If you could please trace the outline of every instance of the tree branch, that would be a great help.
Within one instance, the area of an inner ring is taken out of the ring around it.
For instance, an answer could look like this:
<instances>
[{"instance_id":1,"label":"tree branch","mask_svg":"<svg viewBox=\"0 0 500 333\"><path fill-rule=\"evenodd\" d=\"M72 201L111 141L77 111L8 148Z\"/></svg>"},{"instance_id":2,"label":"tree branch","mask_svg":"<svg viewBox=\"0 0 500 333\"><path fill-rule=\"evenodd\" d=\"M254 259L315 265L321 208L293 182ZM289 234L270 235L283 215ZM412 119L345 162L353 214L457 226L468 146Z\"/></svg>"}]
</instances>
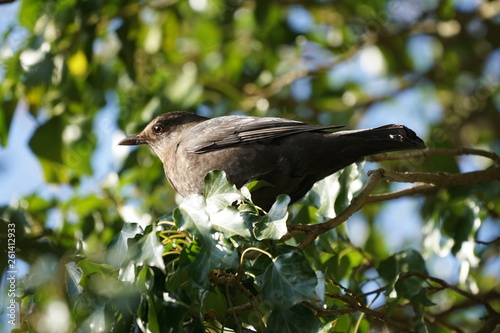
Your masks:
<instances>
[{"instance_id":1,"label":"tree branch","mask_svg":"<svg viewBox=\"0 0 500 333\"><path fill-rule=\"evenodd\" d=\"M368 157L367 160L375 162L383 161L400 160L411 158L424 157L428 157L435 154L456 156L463 155L475 155L485 157L490 159L495 163L500 165L500 157L495 153L483 150L468 148L462 147L464 148L453 149L433 148L417 151L395 154L379 154Z\"/></svg>"},{"instance_id":2,"label":"tree branch","mask_svg":"<svg viewBox=\"0 0 500 333\"><path fill-rule=\"evenodd\" d=\"M391 318L383 313L369 308L360 303L356 300L344 295L338 294L328 293L326 295L332 298L338 299L342 301L349 306L349 307L365 314L373 317L389 325L399 329L405 332L411 332L412 330L407 324L397 321ZM339 310L323 310L316 315L321 316L325 316L338 314L334 312ZM341 310L345 309L340 309Z\"/></svg>"},{"instance_id":3,"label":"tree branch","mask_svg":"<svg viewBox=\"0 0 500 333\"><path fill-rule=\"evenodd\" d=\"M473 184L483 182L500 181L500 167L493 167L484 170L454 174L435 173L405 172L403 173L394 171L382 170L383 176L387 181L418 183L416 182L431 184L438 187L447 187Z\"/></svg>"},{"instance_id":4,"label":"tree branch","mask_svg":"<svg viewBox=\"0 0 500 333\"><path fill-rule=\"evenodd\" d=\"M352 215L359 210L366 204L399 198L404 196L425 194L449 187L474 184L482 182L500 181L500 166L496 166L483 170L456 174L413 172L398 172L381 169L369 171L368 181L359 193L351 202L344 211L335 217L323 223L310 225L288 225L289 233L280 240L285 241L300 233L305 233L306 237L297 247L301 249L304 249L314 242L319 235L338 226L344 222ZM500 157L494 153L477 149L463 148L458 149L429 149L421 151L389 155L385 154L377 155L371 158L373 161L394 160L429 156L433 154L460 155L471 154L486 157L490 159L495 163L500 165ZM382 194L371 194L381 180L393 182L421 183L410 188Z\"/></svg>"},{"instance_id":5,"label":"tree branch","mask_svg":"<svg viewBox=\"0 0 500 333\"><path fill-rule=\"evenodd\" d=\"M437 187L433 184L421 184L405 189L391 192L382 194L370 195L367 199L366 203L370 203L382 201L391 200L405 196L415 195L419 194L423 194L436 191Z\"/></svg>"},{"instance_id":6,"label":"tree branch","mask_svg":"<svg viewBox=\"0 0 500 333\"><path fill-rule=\"evenodd\" d=\"M371 192L375 189L382 177L382 168L371 172L370 171L368 180L358 195L354 198L346 209L334 218L323 223L312 225L301 225L289 226L289 231L300 230L306 233L306 238L297 247L301 249L304 249L312 243L318 235L334 228L346 221L350 216L362 208Z\"/></svg>"},{"instance_id":7,"label":"tree branch","mask_svg":"<svg viewBox=\"0 0 500 333\"><path fill-rule=\"evenodd\" d=\"M500 314L496 312L488 302L479 296L466 291L448 283L442 279L431 276L427 274L421 273L422 272L408 271L410 272L402 273L398 280L402 280L412 276L417 276L424 280L428 280L437 283L443 287L452 290L457 293L475 302L484 306L490 315L496 315L500 315Z\"/></svg>"}]
</instances>

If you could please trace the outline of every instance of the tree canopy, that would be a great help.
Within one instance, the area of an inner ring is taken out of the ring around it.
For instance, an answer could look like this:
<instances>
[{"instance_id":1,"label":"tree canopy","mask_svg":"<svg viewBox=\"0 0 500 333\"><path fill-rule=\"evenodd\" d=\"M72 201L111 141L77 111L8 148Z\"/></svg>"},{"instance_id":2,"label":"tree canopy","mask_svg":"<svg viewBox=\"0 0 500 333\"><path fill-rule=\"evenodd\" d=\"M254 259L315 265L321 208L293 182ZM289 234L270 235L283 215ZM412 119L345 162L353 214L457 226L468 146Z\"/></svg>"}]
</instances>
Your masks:
<instances>
[{"instance_id":1,"label":"tree canopy","mask_svg":"<svg viewBox=\"0 0 500 333\"><path fill-rule=\"evenodd\" d=\"M2 329L23 332L491 332L500 325L500 88L500 6L498 1L447 0L367 1L164 0L150 1L110 0L1 0L0 89L0 206L2 250ZM180 198L168 184L160 162L148 148L132 149L116 145L125 135L138 133L155 115L179 109L211 117L233 114L281 117L319 124L363 128L402 122L425 140L428 150L373 156L319 182L300 202L289 206L289 197L280 195L267 213L251 202L252 183L240 189L227 182L224 172L216 170L205 176L205 194Z\"/></svg>"}]
</instances>

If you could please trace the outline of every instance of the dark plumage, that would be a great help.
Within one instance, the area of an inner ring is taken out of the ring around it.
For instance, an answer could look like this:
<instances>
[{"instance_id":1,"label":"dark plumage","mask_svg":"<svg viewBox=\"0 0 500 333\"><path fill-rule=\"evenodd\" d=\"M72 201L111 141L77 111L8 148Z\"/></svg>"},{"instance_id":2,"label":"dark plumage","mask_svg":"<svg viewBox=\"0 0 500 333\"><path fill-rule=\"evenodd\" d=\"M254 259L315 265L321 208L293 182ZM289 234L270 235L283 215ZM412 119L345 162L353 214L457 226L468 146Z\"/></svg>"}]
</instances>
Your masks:
<instances>
[{"instance_id":1,"label":"dark plumage","mask_svg":"<svg viewBox=\"0 0 500 333\"><path fill-rule=\"evenodd\" d=\"M330 132L343 126L320 126L279 118L262 118L246 116L225 116L211 119L185 112L171 112L159 116L149 123L140 134L126 138L119 143L123 145L133 145L146 144L150 146L163 163L166 176L176 191L184 196L194 193L202 194L204 177L211 170L224 170L230 182L234 183L238 188L254 180L264 180L273 185L259 188L251 194L253 202L267 211L279 194L289 194L293 203L304 196L317 181L369 155L392 151L425 148L424 142L411 130L404 126L391 124L371 129L361 130Z\"/></svg>"}]
</instances>

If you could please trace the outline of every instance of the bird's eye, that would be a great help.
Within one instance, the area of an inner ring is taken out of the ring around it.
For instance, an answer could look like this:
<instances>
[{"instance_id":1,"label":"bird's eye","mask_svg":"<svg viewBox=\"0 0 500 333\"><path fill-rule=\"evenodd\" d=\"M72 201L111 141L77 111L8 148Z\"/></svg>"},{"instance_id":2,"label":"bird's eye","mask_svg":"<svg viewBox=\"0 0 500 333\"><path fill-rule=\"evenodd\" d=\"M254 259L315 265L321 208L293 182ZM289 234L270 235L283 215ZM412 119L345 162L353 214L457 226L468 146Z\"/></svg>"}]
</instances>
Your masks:
<instances>
[{"instance_id":1,"label":"bird's eye","mask_svg":"<svg viewBox=\"0 0 500 333\"><path fill-rule=\"evenodd\" d=\"M163 125L159 124L155 124L153 127L153 132L156 134L160 134L164 132L164 128Z\"/></svg>"}]
</instances>

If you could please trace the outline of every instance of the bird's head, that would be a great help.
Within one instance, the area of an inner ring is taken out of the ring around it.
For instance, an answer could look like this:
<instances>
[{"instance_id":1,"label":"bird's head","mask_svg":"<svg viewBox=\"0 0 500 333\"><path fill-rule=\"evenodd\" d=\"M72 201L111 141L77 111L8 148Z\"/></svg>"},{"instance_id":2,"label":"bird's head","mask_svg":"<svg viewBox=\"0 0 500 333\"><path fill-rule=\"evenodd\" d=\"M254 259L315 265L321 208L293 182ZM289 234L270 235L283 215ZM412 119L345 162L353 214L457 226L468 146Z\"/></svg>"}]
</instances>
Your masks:
<instances>
[{"instance_id":1,"label":"bird's head","mask_svg":"<svg viewBox=\"0 0 500 333\"><path fill-rule=\"evenodd\" d=\"M194 125L207 119L207 118L186 112L178 111L163 114L155 118L145 127L143 131L138 134L127 137L118 143L121 145L139 145L144 144L150 146L161 159L162 156L162 152L166 151L169 144L173 141L172 139L180 134L184 130Z\"/></svg>"}]
</instances>

